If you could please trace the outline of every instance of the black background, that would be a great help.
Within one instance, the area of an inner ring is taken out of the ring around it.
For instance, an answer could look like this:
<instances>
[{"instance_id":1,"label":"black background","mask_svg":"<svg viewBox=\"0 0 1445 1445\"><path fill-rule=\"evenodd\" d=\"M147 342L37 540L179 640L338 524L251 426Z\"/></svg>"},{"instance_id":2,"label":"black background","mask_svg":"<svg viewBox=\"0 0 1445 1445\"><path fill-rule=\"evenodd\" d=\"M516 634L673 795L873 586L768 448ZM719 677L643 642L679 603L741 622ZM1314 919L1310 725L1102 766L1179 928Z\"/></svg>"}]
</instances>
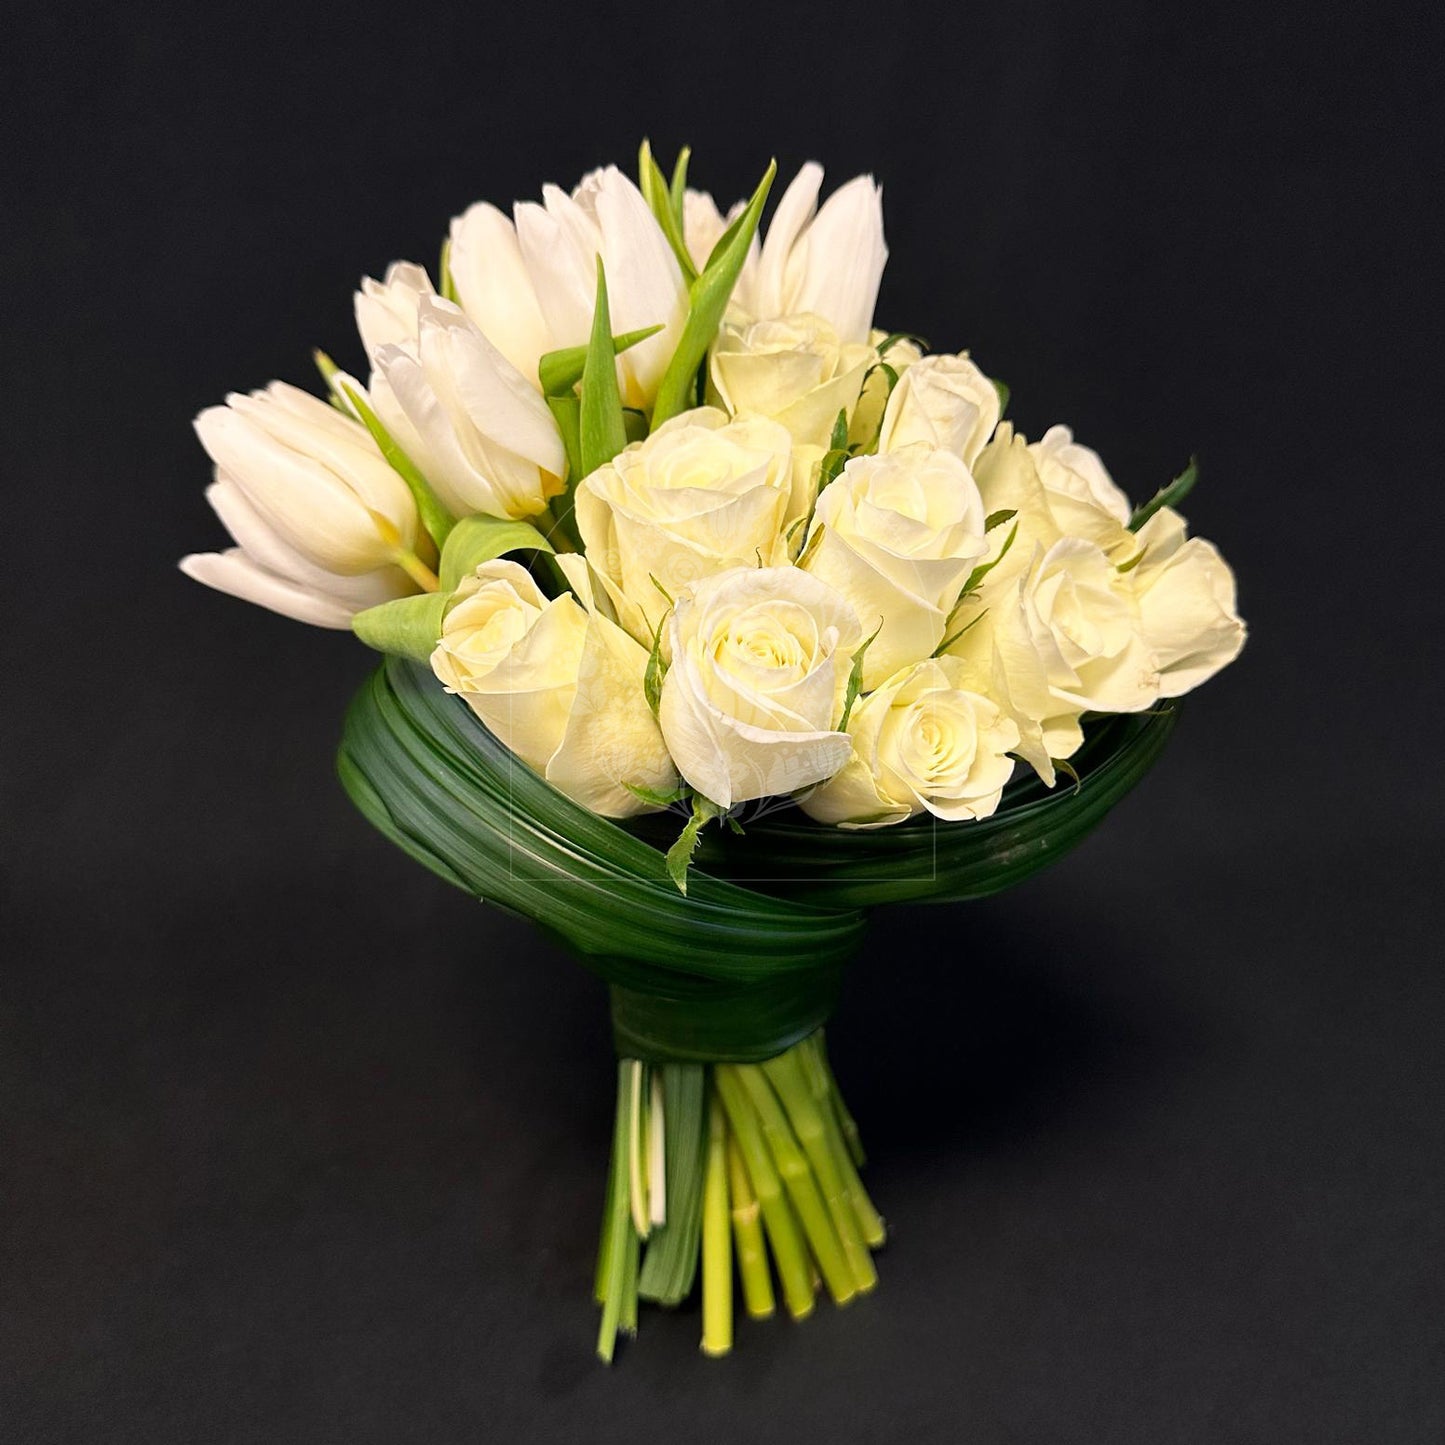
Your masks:
<instances>
[{"instance_id":1,"label":"black background","mask_svg":"<svg viewBox=\"0 0 1445 1445\"><path fill-rule=\"evenodd\" d=\"M4 565L3 830L1 1436L9 1443L676 1439L1029 1442L1434 1442L1445 1436L1440 905L1440 338L1427 276L1439 249L1439 41L1420 9L1146 4L734 9L413 6L35 7L11 33L4 99ZM633 152L644 131L664 155L691 141L696 179L727 200L747 191L770 154L881 177L892 253L878 318L974 355L1013 386L1013 416L1030 435L1067 419L1138 499L1200 451L1206 477L1187 511L1234 563L1253 637L1241 661L1193 699L1159 769L1080 853L1010 895L969 908L881 913L832 1031L836 1066L873 1150L868 1182L894 1228L874 1297L797 1326L741 1324L730 1360L701 1360L696 1311L649 1313L613 1372L594 1364L588 1288L607 1146L612 1077L602 987L525 927L446 889L368 831L331 775L342 708L370 664L361 647L194 587L172 564L222 539L200 496L209 471L188 421L230 389L308 377L313 343L358 368L350 290L399 255L431 263L448 218L481 195L504 203Z\"/></svg>"}]
</instances>

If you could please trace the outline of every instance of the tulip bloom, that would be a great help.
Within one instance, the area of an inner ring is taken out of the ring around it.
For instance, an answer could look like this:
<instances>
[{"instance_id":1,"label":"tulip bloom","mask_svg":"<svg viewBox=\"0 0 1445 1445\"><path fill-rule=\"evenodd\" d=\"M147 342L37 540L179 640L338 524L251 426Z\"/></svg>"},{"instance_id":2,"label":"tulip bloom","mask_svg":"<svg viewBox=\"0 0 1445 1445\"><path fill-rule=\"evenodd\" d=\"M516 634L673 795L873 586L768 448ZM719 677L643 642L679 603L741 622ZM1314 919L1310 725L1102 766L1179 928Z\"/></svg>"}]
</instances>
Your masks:
<instances>
[{"instance_id":1,"label":"tulip bloom","mask_svg":"<svg viewBox=\"0 0 1445 1445\"><path fill-rule=\"evenodd\" d=\"M297 620L331 628L347 629L355 612L417 590L404 567L423 577L430 576L416 554L422 537L415 505L406 485L382 457L365 429L322 401L282 382L250 395L232 394L225 405L208 408L195 419L196 432L215 464L215 479L206 496L238 546L224 552L189 555L179 565L192 579Z\"/></svg>"}]
</instances>

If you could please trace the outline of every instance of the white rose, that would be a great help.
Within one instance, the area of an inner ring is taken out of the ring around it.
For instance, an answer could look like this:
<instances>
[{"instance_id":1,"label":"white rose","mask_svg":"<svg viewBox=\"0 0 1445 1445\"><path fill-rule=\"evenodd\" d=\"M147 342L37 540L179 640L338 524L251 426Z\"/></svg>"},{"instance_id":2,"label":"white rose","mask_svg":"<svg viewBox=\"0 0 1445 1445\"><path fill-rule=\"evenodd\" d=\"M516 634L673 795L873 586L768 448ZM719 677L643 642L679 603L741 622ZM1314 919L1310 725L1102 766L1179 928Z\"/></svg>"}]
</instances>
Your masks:
<instances>
[{"instance_id":1,"label":"white rose","mask_svg":"<svg viewBox=\"0 0 1445 1445\"><path fill-rule=\"evenodd\" d=\"M811 534L799 565L840 592L854 607L867 635L879 628L864 657L863 688L869 691L901 667L928 657L943 639L945 623L976 560L986 551L983 504L971 474L958 456L917 446L881 456L856 456L818 497Z\"/></svg>"},{"instance_id":2,"label":"white rose","mask_svg":"<svg viewBox=\"0 0 1445 1445\"><path fill-rule=\"evenodd\" d=\"M932 354L906 368L889 398L879 434L878 451L889 452L918 442L953 454L972 467L998 424L1001 409L998 392L986 375L964 353L956 356Z\"/></svg>"},{"instance_id":3,"label":"white rose","mask_svg":"<svg viewBox=\"0 0 1445 1445\"><path fill-rule=\"evenodd\" d=\"M419 562L416 551L427 549L410 492L362 426L313 396L280 382L250 395L232 394L225 405L205 409L194 421L198 436L215 463L215 481L206 496L238 546L221 553L194 554L183 559L180 568L196 581L306 623L345 629L356 612L417 590L397 561Z\"/></svg>"},{"instance_id":4,"label":"white rose","mask_svg":"<svg viewBox=\"0 0 1445 1445\"><path fill-rule=\"evenodd\" d=\"M676 775L642 689L647 653L611 621L585 609L570 593L549 601L524 568L508 560L484 563L459 587L430 664L446 688L461 695L485 725L504 744L567 796L603 816L626 817L648 807L625 784L666 792L676 785Z\"/></svg>"},{"instance_id":5,"label":"white rose","mask_svg":"<svg viewBox=\"0 0 1445 1445\"><path fill-rule=\"evenodd\" d=\"M554 419L539 392L455 305L434 297L423 297L418 308L418 337L415 343L382 345L375 354L370 398L376 412L394 439L456 516L479 513L518 520L536 514L562 489L567 457Z\"/></svg>"},{"instance_id":6,"label":"white rose","mask_svg":"<svg viewBox=\"0 0 1445 1445\"><path fill-rule=\"evenodd\" d=\"M899 823L924 811L949 821L984 817L994 812L1015 764L1008 755L1019 743L1019 730L996 701L963 687L965 665L957 658L928 659L898 673L855 705L848 724L854 752L843 769L800 801L804 811L819 821L855 828L874 828Z\"/></svg>"},{"instance_id":7,"label":"white rose","mask_svg":"<svg viewBox=\"0 0 1445 1445\"><path fill-rule=\"evenodd\" d=\"M849 759L852 745L848 734L837 730L854 653L861 639L858 619L846 601L825 584L794 567L739 568L708 578L679 600L670 623L672 661L663 685L659 721L678 772L700 793L725 809L740 801L795 792L830 777Z\"/></svg>"},{"instance_id":8,"label":"white rose","mask_svg":"<svg viewBox=\"0 0 1445 1445\"><path fill-rule=\"evenodd\" d=\"M1186 539L1186 523L1178 513L1164 507L1142 527L1136 539L1144 549L1142 561L1126 574L1138 607L1142 636L1153 651L1160 676L1160 696L1177 697L1202 684L1235 658L1243 647L1247 629L1237 613L1233 573L1213 545L1201 538Z\"/></svg>"},{"instance_id":9,"label":"white rose","mask_svg":"<svg viewBox=\"0 0 1445 1445\"><path fill-rule=\"evenodd\" d=\"M582 481L575 494L576 518L588 560L600 575L621 621L640 641L648 641L674 599L694 582L738 566L773 565L787 560L784 532L792 518L805 514L809 499L794 468L790 438L783 426L761 417L730 419L716 408L700 408L675 417L643 441L632 445Z\"/></svg>"},{"instance_id":10,"label":"white rose","mask_svg":"<svg viewBox=\"0 0 1445 1445\"><path fill-rule=\"evenodd\" d=\"M820 317L807 314L746 324L724 324L710 355L710 376L716 392L730 412L760 414L782 423L797 443L826 446L839 412L851 414L858 401L865 374L876 355L868 344L842 345L831 325Z\"/></svg>"},{"instance_id":11,"label":"white rose","mask_svg":"<svg viewBox=\"0 0 1445 1445\"><path fill-rule=\"evenodd\" d=\"M1071 429L1057 424L1028 448L1048 498L1050 509L1062 535L1087 538L1112 553L1130 554L1135 550L1126 527L1133 512L1128 498L1113 481L1096 452L1073 441Z\"/></svg>"}]
</instances>

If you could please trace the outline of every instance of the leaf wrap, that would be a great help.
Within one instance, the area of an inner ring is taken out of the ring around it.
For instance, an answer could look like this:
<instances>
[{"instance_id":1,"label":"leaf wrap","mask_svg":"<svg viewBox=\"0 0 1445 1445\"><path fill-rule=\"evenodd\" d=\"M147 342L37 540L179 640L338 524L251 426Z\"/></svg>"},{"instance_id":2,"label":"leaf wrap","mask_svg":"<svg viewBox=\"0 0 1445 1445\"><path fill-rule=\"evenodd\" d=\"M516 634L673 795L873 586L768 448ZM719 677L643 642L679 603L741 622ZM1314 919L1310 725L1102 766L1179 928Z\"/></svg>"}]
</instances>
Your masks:
<instances>
[{"instance_id":1,"label":"leaf wrap","mask_svg":"<svg viewBox=\"0 0 1445 1445\"><path fill-rule=\"evenodd\" d=\"M459 699L446 693L425 666L393 656L365 683L348 712L338 760L340 779L363 814L398 846L450 883L543 927L611 985L614 1032L620 1054L655 1061L755 1061L776 1055L817 1028L835 1004L842 966L861 944L865 907L878 903L979 897L1018 882L1077 843L1153 763L1172 729L1176 709L1098 721L1075 759L1081 786L1049 792L1031 778L1011 786L994 817L962 825L925 819L877 832L848 832L811 823L791 808L748 824L745 838L709 829L683 896L669 879L663 854L650 840L676 833L676 816L662 813L621 825L592 813L559 793L499 743Z\"/></svg>"}]
</instances>

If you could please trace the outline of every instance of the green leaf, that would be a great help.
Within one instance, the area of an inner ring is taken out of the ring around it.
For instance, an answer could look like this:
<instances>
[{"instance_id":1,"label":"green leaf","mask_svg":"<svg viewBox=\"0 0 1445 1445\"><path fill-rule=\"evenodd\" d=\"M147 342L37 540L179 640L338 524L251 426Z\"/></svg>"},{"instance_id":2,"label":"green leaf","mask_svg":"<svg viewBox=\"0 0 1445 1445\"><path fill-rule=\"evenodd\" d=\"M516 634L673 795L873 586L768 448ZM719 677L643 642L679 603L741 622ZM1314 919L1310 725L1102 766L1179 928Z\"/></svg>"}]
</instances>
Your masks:
<instances>
[{"instance_id":1,"label":"green leaf","mask_svg":"<svg viewBox=\"0 0 1445 1445\"><path fill-rule=\"evenodd\" d=\"M1011 395L1011 391L1007 384L999 380L990 378L991 383L998 395L1000 407L1000 417L1006 412Z\"/></svg>"},{"instance_id":2,"label":"green leaf","mask_svg":"<svg viewBox=\"0 0 1445 1445\"><path fill-rule=\"evenodd\" d=\"M539 380L544 396L548 398L569 396L582 377L590 345L578 345L545 353L538 362ZM615 355L619 355L664 329L663 323L658 324L613 336L612 342Z\"/></svg>"},{"instance_id":3,"label":"green leaf","mask_svg":"<svg viewBox=\"0 0 1445 1445\"><path fill-rule=\"evenodd\" d=\"M622 785L631 793L646 803L659 807L667 807L688 797L690 791L686 784L682 784L670 790L664 791L650 788L622 780Z\"/></svg>"},{"instance_id":4,"label":"green leaf","mask_svg":"<svg viewBox=\"0 0 1445 1445\"><path fill-rule=\"evenodd\" d=\"M580 402L576 395L562 396L546 396L546 401L557 424L567 458L569 479L568 494L572 491L581 474L580 419Z\"/></svg>"},{"instance_id":5,"label":"green leaf","mask_svg":"<svg viewBox=\"0 0 1445 1445\"><path fill-rule=\"evenodd\" d=\"M1017 514L1017 509L1001 509L989 514L985 521L985 532L991 531L997 526L1014 518Z\"/></svg>"},{"instance_id":6,"label":"green leaf","mask_svg":"<svg viewBox=\"0 0 1445 1445\"><path fill-rule=\"evenodd\" d=\"M500 519L484 515L474 515L459 520L449 534L441 553L439 575L441 589L449 593L480 564L519 550L534 550L550 554L555 550L546 537L528 522Z\"/></svg>"},{"instance_id":7,"label":"green leaf","mask_svg":"<svg viewBox=\"0 0 1445 1445\"><path fill-rule=\"evenodd\" d=\"M1162 489L1148 502L1136 509L1129 523L1129 530L1136 532L1153 516L1164 507L1176 507L1193 488L1199 478L1200 470L1197 457L1191 457L1187 468L1166 487Z\"/></svg>"},{"instance_id":8,"label":"green leaf","mask_svg":"<svg viewBox=\"0 0 1445 1445\"><path fill-rule=\"evenodd\" d=\"M705 268L689 288L689 310L678 347L664 375L653 409L653 429L692 406L695 377L716 335L754 237L777 169L773 160L744 211L719 240Z\"/></svg>"},{"instance_id":9,"label":"green leaf","mask_svg":"<svg viewBox=\"0 0 1445 1445\"><path fill-rule=\"evenodd\" d=\"M723 810L716 804L694 791L692 799L692 813L679 836L666 855L666 865L669 876L682 894L687 895L687 873L703 827L710 821L720 816Z\"/></svg>"},{"instance_id":10,"label":"green leaf","mask_svg":"<svg viewBox=\"0 0 1445 1445\"><path fill-rule=\"evenodd\" d=\"M688 169L691 151L689 147L685 146L679 151L674 167L670 188L670 199L675 217L680 228L684 227L685 215L685 200Z\"/></svg>"},{"instance_id":11,"label":"green leaf","mask_svg":"<svg viewBox=\"0 0 1445 1445\"><path fill-rule=\"evenodd\" d=\"M864 661L868 649L881 631L882 620L873 634L869 636L853 654L842 716L837 731L846 731L853 707L861 692Z\"/></svg>"},{"instance_id":12,"label":"green leaf","mask_svg":"<svg viewBox=\"0 0 1445 1445\"><path fill-rule=\"evenodd\" d=\"M848 443L848 419L846 409L840 409L833 425L830 437L829 449L847 451Z\"/></svg>"},{"instance_id":13,"label":"green leaf","mask_svg":"<svg viewBox=\"0 0 1445 1445\"><path fill-rule=\"evenodd\" d=\"M650 1234L638 1284L639 1295L662 1305L680 1305L692 1290L699 1254L706 1141L706 1075L702 1065L669 1063L660 1066L662 1075L666 1220Z\"/></svg>"},{"instance_id":14,"label":"green leaf","mask_svg":"<svg viewBox=\"0 0 1445 1445\"><path fill-rule=\"evenodd\" d=\"M697 278L698 273L686 246L680 217L674 206L671 191L652 153L649 140L643 139L639 151L639 186L644 197L670 245L682 271L685 282L689 285Z\"/></svg>"},{"instance_id":15,"label":"green leaf","mask_svg":"<svg viewBox=\"0 0 1445 1445\"><path fill-rule=\"evenodd\" d=\"M623 412L625 433L629 444L635 443L645 439L649 433L648 419L644 411L634 408L624 407Z\"/></svg>"},{"instance_id":16,"label":"green leaf","mask_svg":"<svg viewBox=\"0 0 1445 1445\"><path fill-rule=\"evenodd\" d=\"M598 255L596 301L591 339L580 385L580 476L585 477L617 455L628 444L616 372L605 275L602 260Z\"/></svg>"},{"instance_id":17,"label":"green leaf","mask_svg":"<svg viewBox=\"0 0 1445 1445\"><path fill-rule=\"evenodd\" d=\"M1017 536L1019 524L1016 520L997 557L988 562L975 567L970 574L960 594L960 600L977 589L987 575L1000 563L1010 550Z\"/></svg>"},{"instance_id":18,"label":"green leaf","mask_svg":"<svg viewBox=\"0 0 1445 1445\"><path fill-rule=\"evenodd\" d=\"M451 237L445 237L441 244L439 262L439 292L442 298L456 305L461 305L450 266Z\"/></svg>"},{"instance_id":19,"label":"green leaf","mask_svg":"<svg viewBox=\"0 0 1445 1445\"><path fill-rule=\"evenodd\" d=\"M445 615L453 599L451 590L401 598L358 612L352 620L352 631L362 642L378 651L410 658L423 663L427 662L441 634Z\"/></svg>"},{"instance_id":20,"label":"green leaf","mask_svg":"<svg viewBox=\"0 0 1445 1445\"><path fill-rule=\"evenodd\" d=\"M424 528L439 548L443 546L455 522L420 471L391 437L359 389L341 380L338 388L377 444L386 460L401 477L411 492Z\"/></svg>"}]
</instances>

